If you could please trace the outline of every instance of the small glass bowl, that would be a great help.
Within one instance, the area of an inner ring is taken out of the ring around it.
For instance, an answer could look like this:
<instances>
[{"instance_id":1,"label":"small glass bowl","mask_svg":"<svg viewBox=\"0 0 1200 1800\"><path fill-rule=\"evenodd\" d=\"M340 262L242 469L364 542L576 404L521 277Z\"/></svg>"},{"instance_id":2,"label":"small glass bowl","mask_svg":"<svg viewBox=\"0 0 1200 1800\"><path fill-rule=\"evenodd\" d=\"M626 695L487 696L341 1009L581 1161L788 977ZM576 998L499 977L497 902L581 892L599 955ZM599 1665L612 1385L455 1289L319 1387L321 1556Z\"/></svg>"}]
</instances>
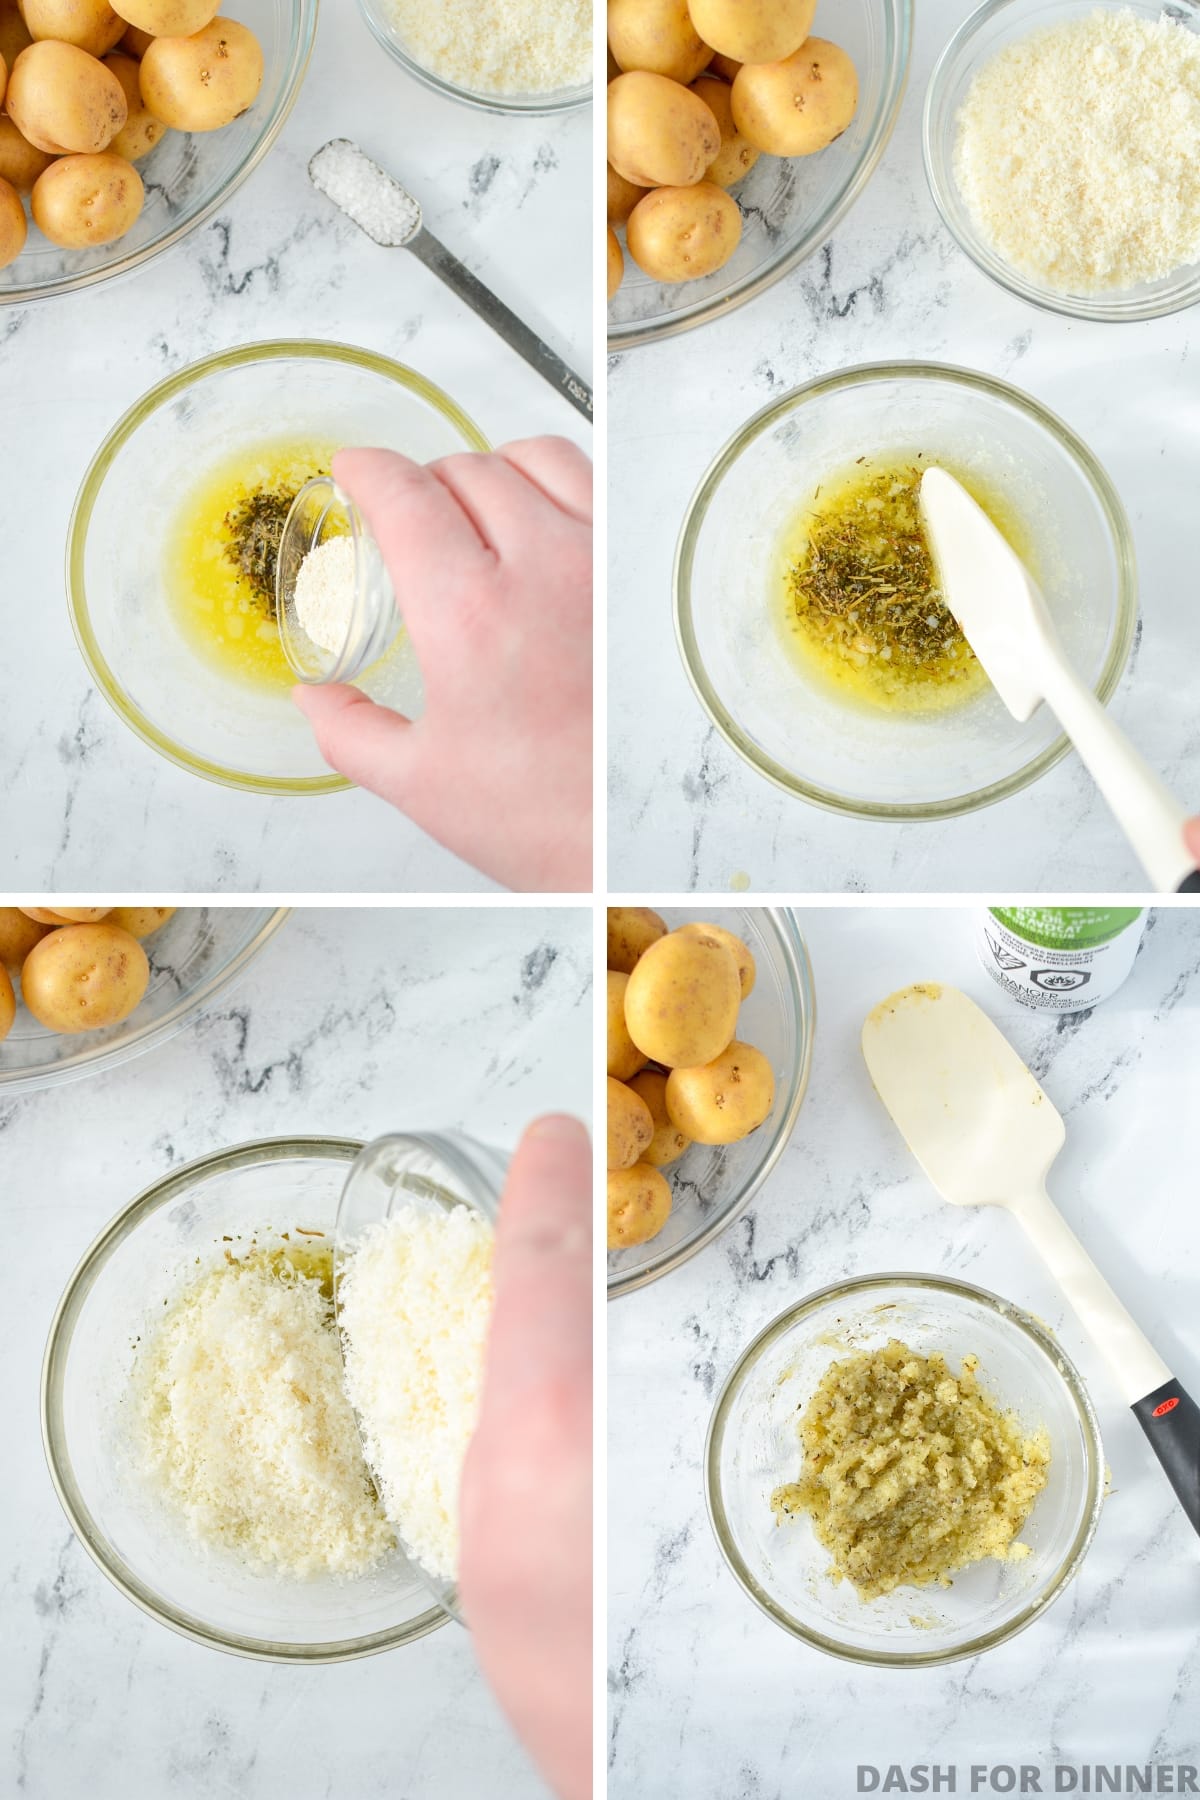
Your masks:
<instances>
[{"instance_id":1,"label":"small glass bowl","mask_svg":"<svg viewBox=\"0 0 1200 1800\"><path fill-rule=\"evenodd\" d=\"M1094 1536L1104 1497L1104 1456L1096 1414L1078 1373L1043 1326L1012 1304L967 1283L921 1274L881 1274L823 1288L780 1315L751 1342L727 1377L716 1402L704 1454L709 1516L723 1556L746 1594L776 1623L814 1648L863 1665L921 1667L976 1655L1006 1641L1040 1616L1077 1574ZM779 1486L796 1480L803 1460L798 1419L829 1364L844 1356L881 1347L894 1336L924 1356L939 1352L955 1372L966 1355L978 1356L981 1388L1030 1433L1045 1428L1052 1448L1048 1479L1020 1534L1031 1554L1016 1563L984 1561L957 1572L949 1589L902 1587L874 1601L862 1602L849 1582L834 1583L828 1573L830 1558L803 1514L777 1525L769 1500Z\"/></svg>"},{"instance_id":2,"label":"small glass bowl","mask_svg":"<svg viewBox=\"0 0 1200 1800\"><path fill-rule=\"evenodd\" d=\"M388 15L386 0L359 0L359 11L375 39L406 73L432 91L445 97L489 112L531 116L563 112L588 105L593 97L591 80L580 85L543 92L500 94L473 90L455 83L419 62L407 47L396 25Z\"/></svg>"},{"instance_id":3,"label":"small glass bowl","mask_svg":"<svg viewBox=\"0 0 1200 1800\"><path fill-rule=\"evenodd\" d=\"M1161 0L987 0L959 26L941 54L928 84L923 115L923 150L926 175L936 207L959 246L982 272L1015 296L1039 308L1073 318L1103 322L1127 322L1163 317L1200 301L1200 262L1187 265L1154 282L1093 295L1075 295L1041 287L995 253L980 235L958 187L954 172L957 117L974 76L1000 49L1039 30L1093 14L1099 9L1132 10L1152 21L1165 16ZM1200 33L1200 4L1195 0L1172 0L1165 13L1180 28Z\"/></svg>"},{"instance_id":4,"label":"small glass bowl","mask_svg":"<svg viewBox=\"0 0 1200 1800\"><path fill-rule=\"evenodd\" d=\"M387 652L403 628L392 585L380 552L357 507L330 477L316 476L300 488L284 526L278 554L276 590L280 638L290 666L300 680L311 684L354 681ZM297 581L306 556L324 542L348 538L353 545L354 595L338 644L322 644L308 634L300 619L296 598Z\"/></svg>"},{"instance_id":5,"label":"small glass bowl","mask_svg":"<svg viewBox=\"0 0 1200 1800\"><path fill-rule=\"evenodd\" d=\"M338 791L351 784L329 770L285 683L276 689L237 682L198 657L176 621L164 572L179 501L239 444L287 437L389 447L424 462L464 449L487 450L490 444L452 398L418 372L373 352L334 343L282 340L242 346L193 363L152 388L119 420L97 452L82 482L69 529L67 559L68 602L76 639L93 679L118 716L146 743L178 766L224 786L257 793L296 795ZM407 636L360 684L371 697L412 717L424 706L420 674ZM129 530L130 509L136 509L140 529Z\"/></svg>"},{"instance_id":6,"label":"small glass bowl","mask_svg":"<svg viewBox=\"0 0 1200 1800\"><path fill-rule=\"evenodd\" d=\"M857 113L846 131L820 154L799 158L760 157L749 174L730 191L742 210L743 232L735 254L723 268L708 277L677 284L656 283L626 255L624 280L608 307L608 348L614 351L657 340L722 317L772 286L826 243L869 182L890 139L903 99L911 50L914 0L842 0L824 28L853 59L861 83Z\"/></svg>"},{"instance_id":7,"label":"small glass bowl","mask_svg":"<svg viewBox=\"0 0 1200 1800\"><path fill-rule=\"evenodd\" d=\"M494 1225L509 1162L508 1156L455 1131L441 1133L389 1134L365 1146L350 1169L339 1205L335 1227L335 1306L338 1292L337 1276L347 1255L366 1229L389 1218L397 1209L414 1205L448 1210L467 1204ZM411 1561L442 1608L459 1623L463 1622L456 1586L429 1573L414 1556Z\"/></svg>"},{"instance_id":8,"label":"small glass bowl","mask_svg":"<svg viewBox=\"0 0 1200 1800\"><path fill-rule=\"evenodd\" d=\"M721 925L743 939L755 957L757 976L754 989L741 1006L737 1035L760 1049L772 1064L776 1085L773 1109L762 1125L742 1142L726 1146L691 1145L682 1158L662 1171L673 1189L672 1211L661 1233L645 1244L608 1253L607 1295L611 1300L655 1280L683 1264L735 1222L775 1167L794 1129L808 1083L815 1030L815 992L805 943L791 909L705 907L666 912L670 927L693 919Z\"/></svg>"},{"instance_id":9,"label":"small glass bowl","mask_svg":"<svg viewBox=\"0 0 1200 1800\"><path fill-rule=\"evenodd\" d=\"M0 1045L0 1092L33 1091L110 1069L168 1041L234 983L284 923L291 910L226 906L182 908L144 943L151 969L148 991L134 1013L119 1025L77 1035L48 1032L20 1003L12 1029Z\"/></svg>"},{"instance_id":10,"label":"small glass bowl","mask_svg":"<svg viewBox=\"0 0 1200 1800\"><path fill-rule=\"evenodd\" d=\"M260 1660L311 1664L347 1661L412 1642L447 1622L451 1610L431 1594L431 1582L399 1547L376 1568L357 1579L326 1577L287 1583L194 1544L139 1479L123 1412L139 1335L183 1281L223 1256L228 1240L270 1244L301 1226L334 1242L347 1181L354 1182L353 1214L368 1213L380 1185L380 1168L446 1171L443 1183L453 1195L494 1213L498 1192L489 1152L472 1152L467 1140L449 1135L387 1139L379 1146L322 1136L263 1140L225 1149L173 1170L134 1199L97 1237L70 1278L51 1325L42 1371L42 1434L51 1478L74 1532L91 1558L116 1587L153 1618L199 1643Z\"/></svg>"},{"instance_id":11,"label":"small glass bowl","mask_svg":"<svg viewBox=\"0 0 1200 1800\"><path fill-rule=\"evenodd\" d=\"M146 185L145 207L131 229L115 242L92 249L68 250L51 245L33 226L22 254L0 273L0 303L24 303L80 289L136 269L201 226L220 209L266 156L288 119L303 82L315 40L319 0L239 0L228 10L256 34L264 53L264 78L256 103L224 129L199 133L170 131L138 167Z\"/></svg>"},{"instance_id":12,"label":"small glass bowl","mask_svg":"<svg viewBox=\"0 0 1200 1800\"><path fill-rule=\"evenodd\" d=\"M883 820L947 818L1010 796L1047 772L1069 746L1046 706L1019 725L990 687L959 707L926 714L867 711L808 677L783 642L770 599L780 579L780 540L807 494L862 455L917 454L966 470L1006 496L1030 543L1030 560L1073 665L1104 704L1111 698L1131 651L1137 606L1133 542L1126 516L1112 483L1087 446L1056 416L1014 386L966 369L916 362L862 365L817 379L778 397L745 423L712 462L689 505L678 545L674 573L676 634L682 658L697 697L726 741L751 767L788 793L844 815Z\"/></svg>"}]
</instances>

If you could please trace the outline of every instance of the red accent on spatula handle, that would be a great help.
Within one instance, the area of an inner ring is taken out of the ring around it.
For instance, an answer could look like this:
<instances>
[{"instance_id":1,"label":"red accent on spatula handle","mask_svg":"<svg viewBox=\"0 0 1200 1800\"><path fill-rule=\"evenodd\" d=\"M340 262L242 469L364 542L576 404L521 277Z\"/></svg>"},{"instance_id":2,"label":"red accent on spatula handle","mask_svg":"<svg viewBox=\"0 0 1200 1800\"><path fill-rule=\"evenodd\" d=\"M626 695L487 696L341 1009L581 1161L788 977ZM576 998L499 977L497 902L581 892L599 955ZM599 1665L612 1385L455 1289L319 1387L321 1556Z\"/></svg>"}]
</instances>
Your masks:
<instances>
[{"instance_id":1,"label":"red accent on spatula handle","mask_svg":"<svg viewBox=\"0 0 1200 1800\"><path fill-rule=\"evenodd\" d=\"M1169 1381L1134 1404L1132 1409L1162 1466L1193 1528L1200 1534L1200 1409L1176 1381Z\"/></svg>"}]
</instances>

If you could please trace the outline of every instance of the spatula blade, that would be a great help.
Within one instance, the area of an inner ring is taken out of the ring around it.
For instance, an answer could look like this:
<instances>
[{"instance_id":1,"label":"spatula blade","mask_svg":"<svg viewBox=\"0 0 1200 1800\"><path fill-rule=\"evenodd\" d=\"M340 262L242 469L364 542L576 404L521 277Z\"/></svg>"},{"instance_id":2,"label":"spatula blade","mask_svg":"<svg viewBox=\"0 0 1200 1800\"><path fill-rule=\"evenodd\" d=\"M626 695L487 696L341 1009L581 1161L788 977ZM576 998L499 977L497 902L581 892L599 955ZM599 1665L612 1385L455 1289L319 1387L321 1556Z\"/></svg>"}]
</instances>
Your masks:
<instances>
[{"instance_id":1,"label":"spatula blade","mask_svg":"<svg viewBox=\"0 0 1200 1800\"><path fill-rule=\"evenodd\" d=\"M1008 711L1023 723L1045 696L1039 677L1044 645L1053 638L1053 627L1041 595L1020 559L980 506L953 476L941 468L928 468L921 477L920 510L944 601Z\"/></svg>"},{"instance_id":2,"label":"spatula blade","mask_svg":"<svg viewBox=\"0 0 1200 1800\"><path fill-rule=\"evenodd\" d=\"M956 988L921 982L893 993L869 1014L862 1031L862 1050L876 1091L923 1170L945 1200L959 1205L1006 1204L1039 1184L1066 1139L1061 1117L1003 1034L974 1002Z\"/></svg>"}]
</instances>

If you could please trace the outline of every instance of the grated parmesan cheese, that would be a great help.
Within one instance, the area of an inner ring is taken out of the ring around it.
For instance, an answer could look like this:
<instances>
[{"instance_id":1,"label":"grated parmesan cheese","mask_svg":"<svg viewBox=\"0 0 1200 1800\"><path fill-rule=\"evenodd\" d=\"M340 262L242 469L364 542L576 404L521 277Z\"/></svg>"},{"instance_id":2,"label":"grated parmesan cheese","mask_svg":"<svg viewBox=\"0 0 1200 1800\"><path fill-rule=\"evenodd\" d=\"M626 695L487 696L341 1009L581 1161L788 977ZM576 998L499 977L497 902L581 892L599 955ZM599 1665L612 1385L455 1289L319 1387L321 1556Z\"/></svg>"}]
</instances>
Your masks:
<instances>
[{"instance_id":1,"label":"grated parmesan cheese","mask_svg":"<svg viewBox=\"0 0 1200 1800\"><path fill-rule=\"evenodd\" d=\"M1055 291L1095 294L1158 279L1200 258L1200 36L1164 17L1148 19L1126 7L1100 10L1033 33L1002 48L976 73L957 118L954 175L975 225L992 250L1028 277Z\"/></svg>"},{"instance_id":2,"label":"grated parmesan cheese","mask_svg":"<svg viewBox=\"0 0 1200 1800\"><path fill-rule=\"evenodd\" d=\"M335 657L344 647L354 613L357 585L357 570L354 543L349 536L328 538L307 552L298 570L295 585L295 610L299 622L311 642Z\"/></svg>"},{"instance_id":3,"label":"grated parmesan cheese","mask_svg":"<svg viewBox=\"0 0 1200 1800\"><path fill-rule=\"evenodd\" d=\"M240 1262L225 1262L186 1285L144 1343L133 1373L133 1402L139 1459L166 1504L181 1517L192 1540L234 1553L255 1569L303 1579L326 1574L359 1575L395 1547L394 1535L372 1490L352 1409L344 1391L338 1338L320 1279L300 1273L280 1254L257 1253Z\"/></svg>"},{"instance_id":4,"label":"grated parmesan cheese","mask_svg":"<svg viewBox=\"0 0 1200 1800\"><path fill-rule=\"evenodd\" d=\"M457 1577L459 1544L459 1489L465 1454L478 1417L486 1337L492 1306L492 1227L478 1214L462 1204L448 1211L409 1206L366 1231L342 1264L338 1294L347 1391L358 1415L366 1452L386 1513L415 1557L431 1575L450 1582Z\"/></svg>"},{"instance_id":5,"label":"grated parmesan cheese","mask_svg":"<svg viewBox=\"0 0 1200 1800\"><path fill-rule=\"evenodd\" d=\"M426 0L390 0L390 14L395 30L416 61L444 79L472 91L499 95L542 94L587 83L591 72L591 0L441 0L432 5Z\"/></svg>"}]
</instances>

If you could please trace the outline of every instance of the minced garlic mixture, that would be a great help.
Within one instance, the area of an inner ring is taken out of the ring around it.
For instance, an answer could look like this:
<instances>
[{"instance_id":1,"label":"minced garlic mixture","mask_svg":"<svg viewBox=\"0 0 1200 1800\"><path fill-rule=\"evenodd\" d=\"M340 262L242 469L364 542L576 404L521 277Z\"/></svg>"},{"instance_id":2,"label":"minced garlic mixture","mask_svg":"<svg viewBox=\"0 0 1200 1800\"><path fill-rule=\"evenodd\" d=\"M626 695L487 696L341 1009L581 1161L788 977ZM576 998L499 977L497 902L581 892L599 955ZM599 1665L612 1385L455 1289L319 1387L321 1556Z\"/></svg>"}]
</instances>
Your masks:
<instances>
[{"instance_id":1,"label":"minced garlic mixture","mask_svg":"<svg viewBox=\"0 0 1200 1800\"><path fill-rule=\"evenodd\" d=\"M363 1573L395 1546L395 1536L379 1505L364 1462L353 1412L346 1396L331 1299L332 1249L255 1249L196 1275L172 1301L140 1347L133 1373L134 1450L145 1478L197 1543L233 1553L257 1570L299 1579Z\"/></svg>"},{"instance_id":2,"label":"minced garlic mixture","mask_svg":"<svg viewBox=\"0 0 1200 1800\"><path fill-rule=\"evenodd\" d=\"M777 1489L770 1501L779 1523L798 1512L810 1513L818 1540L832 1556L831 1578L850 1581L864 1602L906 1585L950 1587L952 1573L987 1557L1014 1562L1030 1552L1017 1538L1047 1477L1051 1449L1044 1431L1027 1438L1013 1415L998 1411L976 1378L977 1359L968 1356L956 1377L939 1354L925 1358L894 1338L883 1348L832 1363L801 1416L800 1433L804 1459L800 1480Z\"/></svg>"}]
</instances>

